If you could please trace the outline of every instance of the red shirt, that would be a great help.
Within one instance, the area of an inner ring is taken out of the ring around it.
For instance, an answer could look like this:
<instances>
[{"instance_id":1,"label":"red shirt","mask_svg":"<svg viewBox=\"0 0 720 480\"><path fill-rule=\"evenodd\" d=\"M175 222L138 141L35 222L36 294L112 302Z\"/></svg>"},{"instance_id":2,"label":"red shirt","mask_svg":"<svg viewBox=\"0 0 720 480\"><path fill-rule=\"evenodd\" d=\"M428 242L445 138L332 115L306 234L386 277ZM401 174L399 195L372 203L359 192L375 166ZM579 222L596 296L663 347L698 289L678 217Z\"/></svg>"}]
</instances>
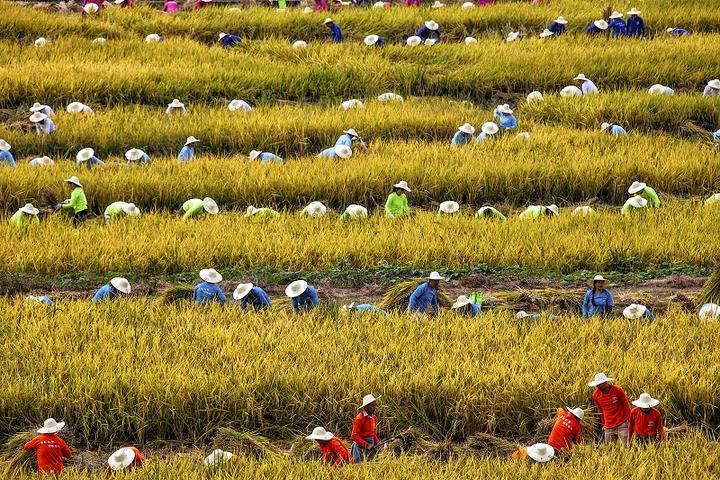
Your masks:
<instances>
[{"instance_id":1,"label":"red shirt","mask_svg":"<svg viewBox=\"0 0 720 480\"><path fill-rule=\"evenodd\" d=\"M26 451L36 450L38 467L39 473L49 472L60 474L63 469L63 457L72 457L72 452L64 440L55 434L41 434L25 444L22 449Z\"/></svg>"},{"instance_id":2,"label":"red shirt","mask_svg":"<svg viewBox=\"0 0 720 480\"><path fill-rule=\"evenodd\" d=\"M636 407L630 412L629 427L629 439L632 439L633 435L641 437L652 437L660 440L664 439L663 419L660 413L656 408L651 408L649 413L645 414L640 408Z\"/></svg>"},{"instance_id":3,"label":"red shirt","mask_svg":"<svg viewBox=\"0 0 720 480\"><path fill-rule=\"evenodd\" d=\"M331 464L334 468L344 463L352 463L348 449L342 441L335 437L324 444L318 443L323 456L323 460L327 463Z\"/></svg>"},{"instance_id":4,"label":"red shirt","mask_svg":"<svg viewBox=\"0 0 720 480\"><path fill-rule=\"evenodd\" d=\"M603 393L597 388L593 394L592 398L602 418L604 428L611 429L620 426L629 419L631 407L623 389L615 385L611 385L607 393Z\"/></svg>"},{"instance_id":5,"label":"red shirt","mask_svg":"<svg viewBox=\"0 0 720 480\"><path fill-rule=\"evenodd\" d=\"M377 417L376 415L369 416L364 410L361 410L354 419L353 424L351 438L356 444L362 448L368 448L368 443L363 439L367 437L373 437L375 445L379 444L379 438L376 431Z\"/></svg>"},{"instance_id":6,"label":"red shirt","mask_svg":"<svg viewBox=\"0 0 720 480\"><path fill-rule=\"evenodd\" d=\"M134 460L125 470L130 470L136 468L142 467L145 462L145 458L137 448L133 447L126 447L131 449L135 454ZM117 472L111 469L109 466L106 470L107 476L111 476Z\"/></svg>"},{"instance_id":7,"label":"red shirt","mask_svg":"<svg viewBox=\"0 0 720 480\"><path fill-rule=\"evenodd\" d=\"M559 409L557 419L551 432L547 443L553 447L556 452L560 452L563 448L568 448L577 443L581 443L582 439L582 432L580 422L572 413Z\"/></svg>"}]
</instances>

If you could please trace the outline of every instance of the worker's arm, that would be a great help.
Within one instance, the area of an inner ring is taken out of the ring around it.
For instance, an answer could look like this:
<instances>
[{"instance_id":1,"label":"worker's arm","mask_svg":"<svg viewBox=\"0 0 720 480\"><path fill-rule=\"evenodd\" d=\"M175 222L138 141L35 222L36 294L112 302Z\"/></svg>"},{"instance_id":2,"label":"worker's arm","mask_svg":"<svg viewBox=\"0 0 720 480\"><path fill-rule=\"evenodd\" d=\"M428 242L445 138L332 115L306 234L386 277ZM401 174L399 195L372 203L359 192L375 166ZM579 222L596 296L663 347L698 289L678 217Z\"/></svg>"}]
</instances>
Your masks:
<instances>
[{"instance_id":1,"label":"worker's arm","mask_svg":"<svg viewBox=\"0 0 720 480\"><path fill-rule=\"evenodd\" d=\"M635 424L635 420L634 415L631 414L628 420L628 437L627 439L629 444L632 440L632 439L634 432Z\"/></svg>"},{"instance_id":2,"label":"worker's arm","mask_svg":"<svg viewBox=\"0 0 720 480\"><path fill-rule=\"evenodd\" d=\"M360 435L359 430L360 432L360 425L362 422L362 417L357 417L353 422L353 426L352 430L351 439L360 447L364 449L368 449L369 445Z\"/></svg>"},{"instance_id":3,"label":"worker's arm","mask_svg":"<svg viewBox=\"0 0 720 480\"><path fill-rule=\"evenodd\" d=\"M29 451L34 449L37 445L38 441L37 437L36 437L24 444L22 448L25 451Z\"/></svg>"},{"instance_id":4,"label":"worker's arm","mask_svg":"<svg viewBox=\"0 0 720 480\"><path fill-rule=\"evenodd\" d=\"M503 221L507 221L507 217L499 211L496 209L493 210L493 215L497 218Z\"/></svg>"},{"instance_id":5,"label":"worker's arm","mask_svg":"<svg viewBox=\"0 0 720 480\"><path fill-rule=\"evenodd\" d=\"M434 313L437 314L439 313L440 307L437 292L433 297L432 304Z\"/></svg>"},{"instance_id":6,"label":"worker's arm","mask_svg":"<svg viewBox=\"0 0 720 480\"><path fill-rule=\"evenodd\" d=\"M410 297L409 300L408 309L412 312L418 311L417 298L418 300L419 293L418 293L421 289L422 286L418 286L413 292Z\"/></svg>"},{"instance_id":7,"label":"worker's arm","mask_svg":"<svg viewBox=\"0 0 720 480\"><path fill-rule=\"evenodd\" d=\"M659 197L654 189L649 188L645 187L647 188L644 191L642 196L646 198L653 207L656 208L660 207L661 203Z\"/></svg>"},{"instance_id":8,"label":"worker's arm","mask_svg":"<svg viewBox=\"0 0 720 480\"><path fill-rule=\"evenodd\" d=\"M60 439L61 449L62 455L66 458L72 458L72 452L70 448L64 440Z\"/></svg>"},{"instance_id":9,"label":"worker's arm","mask_svg":"<svg viewBox=\"0 0 720 480\"><path fill-rule=\"evenodd\" d=\"M291 304L293 308L296 313L300 313L298 301L297 297L295 297L291 299Z\"/></svg>"},{"instance_id":10,"label":"worker's arm","mask_svg":"<svg viewBox=\"0 0 720 480\"><path fill-rule=\"evenodd\" d=\"M203 203L199 202L195 205L191 206L183 216L183 219L187 219L202 212L204 208Z\"/></svg>"},{"instance_id":11,"label":"worker's arm","mask_svg":"<svg viewBox=\"0 0 720 480\"><path fill-rule=\"evenodd\" d=\"M650 322L654 322L655 320L654 314L652 312L649 308L646 311L646 315L648 319Z\"/></svg>"},{"instance_id":12,"label":"worker's arm","mask_svg":"<svg viewBox=\"0 0 720 480\"><path fill-rule=\"evenodd\" d=\"M590 304L592 292L591 290L588 290L585 295L582 305L582 314L584 318L589 318L590 314Z\"/></svg>"},{"instance_id":13,"label":"worker's arm","mask_svg":"<svg viewBox=\"0 0 720 480\"><path fill-rule=\"evenodd\" d=\"M388 196L387 202L386 200L385 208L386 216L391 217L391 218L395 216L394 199L395 195L396 194L392 193Z\"/></svg>"},{"instance_id":14,"label":"worker's arm","mask_svg":"<svg viewBox=\"0 0 720 480\"><path fill-rule=\"evenodd\" d=\"M628 418L630 417L631 411L632 410L629 401L625 392L621 389L622 393L621 398L620 400Z\"/></svg>"},{"instance_id":15,"label":"worker's arm","mask_svg":"<svg viewBox=\"0 0 720 480\"><path fill-rule=\"evenodd\" d=\"M319 304L319 299L316 288L315 290L313 287L309 292L310 298L313 304L313 305L318 306Z\"/></svg>"},{"instance_id":16,"label":"worker's arm","mask_svg":"<svg viewBox=\"0 0 720 480\"><path fill-rule=\"evenodd\" d=\"M226 297L218 285L217 290L217 298L218 302L222 304L227 302L225 301L227 301Z\"/></svg>"},{"instance_id":17,"label":"worker's arm","mask_svg":"<svg viewBox=\"0 0 720 480\"><path fill-rule=\"evenodd\" d=\"M607 296L605 313L608 313L612 312L614 305L614 299L611 293L607 290L605 290Z\"/></svg>"},{"instance_id":18,"label":"worker's arm","mask_svg":"<svg viewBox=\"0 0 720 480\"><path fill-rule=\"evenodd\" d=\"M62 208L73 208L75 203L76 201L77 203L77 198L76 191L79 189L75 188L71 193L71 194L70 198L65 200L62 204Z\"/></svg>"}]
</instances>

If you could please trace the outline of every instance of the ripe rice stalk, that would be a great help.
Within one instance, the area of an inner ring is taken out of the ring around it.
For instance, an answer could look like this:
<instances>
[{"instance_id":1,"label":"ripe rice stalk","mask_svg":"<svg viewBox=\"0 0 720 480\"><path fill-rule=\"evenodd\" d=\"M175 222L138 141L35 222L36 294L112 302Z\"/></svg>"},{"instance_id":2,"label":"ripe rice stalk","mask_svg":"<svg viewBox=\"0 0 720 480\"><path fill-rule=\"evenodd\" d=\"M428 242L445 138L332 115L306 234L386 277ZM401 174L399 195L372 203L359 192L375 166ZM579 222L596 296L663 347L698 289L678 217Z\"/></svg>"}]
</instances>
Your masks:
<instances>
[{"instance_id":1,"label":"ripe rice stalk","mask_svg":"<svg viewBox=\"0 0 720 480\"><path fill-rule=\"evenodd\" d=\"M473 454L483 458L507 458L515 451L519 448L518 444L490 434L481 432L477 432L468 438L464 444L465 449Z\"/></svg>"},{"instance_id":2,"label":"ripe rice stalk","mask_svg":"<svg viewBox=\"0 0 720 480\"><path fill-rule=\"evenodd\" d=\"M379 304L380 308L393 311L406 310L408 305L409 299L411 295L418 285L425 282L425 279L415 279L401 282L391 287L387 290ZM440 289L438 292L438 300L442 308L449 308L452 304L450 297Z\"/></svg>"},{"instance_id":3,"label":"ripe rice stalk","mask_svg":"<svg viewBox=\"0 0 720 480\"><path fill-rule=\"evenodd\" d=\"M170 304L178 302L186 302L193 299L194 292L194 288L192 285L184 284L176 284L170 286L163 290L159 298L159 301L164 304Z\"/></svg>"},{"instance_id":4,"label":"ripe rice stalk","mask_svg":"<svg viewBox=\"0 0 720 480\"><path fill-rule=\"evenodd\" d=\"M720 303L720 257L715 259L715 269L706 282L697 300L697 304L700 305L707 303Z\"/></svg>"},{"instance_id":5,"label":"ripe rice stalk","mask_svg":"<svg viewBox=\"0 0 720 480\"><path fill-rule=\"evenodd\" d=\"M219 428L213 440L213 445L217 448L232 452L238 455L243 455L258 459L273 455L278 455L278 451L267 438L255 432L242 432L229 428Z\"/></svg>"},{"instance_id":6,"label":"ripe rice stalk","mask_svg":"<svg viewBox=\"0 0 720 480\"><path fill-rule=\"evenodd\" d=\"M37 472L37 462L35 452L27 452L22 449L23 445L34 438L37 434L35 431L26 431L9 436L4 442L0 451L0 461L8 471L17 474L33 472Z\"/></svg>"}]
</instances>

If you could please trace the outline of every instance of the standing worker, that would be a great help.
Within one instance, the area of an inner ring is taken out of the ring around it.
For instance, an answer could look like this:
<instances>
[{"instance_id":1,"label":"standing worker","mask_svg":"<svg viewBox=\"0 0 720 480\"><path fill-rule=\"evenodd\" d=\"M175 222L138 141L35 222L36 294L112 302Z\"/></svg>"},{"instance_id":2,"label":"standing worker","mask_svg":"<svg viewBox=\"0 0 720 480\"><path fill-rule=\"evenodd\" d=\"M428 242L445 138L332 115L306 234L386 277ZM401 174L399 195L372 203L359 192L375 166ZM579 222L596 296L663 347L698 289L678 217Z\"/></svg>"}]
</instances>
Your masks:
<instances>
[{"instance_id":1,"label":"standing worker","mask_svg":"<svg viewBox=\"0 0 720 480\"><path fill-rule=\"evenodd\" d=\"M16 212L8 221L18 227L22 227L22 225L27 221L38 225L39 221L38 214L39 210L30 203L27 204L16 211Z\"/></svg>"},{"instance_id":2,"label":"standing worker","mask_svg":"<svg viewBox=\"0 0 720 480\"><path fill-rule=\"evenodd\" d=\"M319 306L319 297L316 289L303 280L298 280L289 284L286 288L285 293L291 300L292 306L296 314L301 314L309 311Z\"/></svg>"},{"instance_id":3,"label":"standing worker","mask_svg":"<svg viewBox=\"0 0 720 480\"><path fill-rule=\"evenodd\" d=\"M629 15L626 28L627 36L634 37L646 37L646 30L645 25L643 20L640 16L641 12L635 8L632 8L627 14Z\"/></svg>"},{"instance_id":4,"label":"standing worker","mask_svg":"<svg viewBox=\"0 0 720 480\"><path fill-rule=\"evenodd\" d=\"M56 434L65 427L65 422L58 422L53 418L48 418L44 423L43 427L37 430L38 436L23 445L23 451L36 451L38 470L39 475L47 474L60 475L63 469L63 458L72 458L72 452L66 442Z\"/></svg>"},{"instance_id":5,"label":"standing worker","mask_svg":"<svg viewBox=\"0 0 720 480\"><path fill-rule=\"evenodd\" d=\"M10 151L11 146L8 142L3 139L0 139L0 165L6 163L9 167L14 168L16 164L14 157Z\"/></svg>"},{"instance_id":6,"label":"standing worker","mask_svg":"<svg viewBox=\"0 0 720 480\"><path fill-rule=\"evenodd\" d=\"M105 285L98 290L92 298L92 301L97 303L112 300L118 296L118 292L127 295L131 293L131 286L126 278L116 277L111 279L110 283Z\"/></svg>"},{"instance_id":7,"label":"standing worker","mask_svg":"<svg viewBox=\"0 0 720 480\"><path fill-rule=\"evenodd\" d=\"M219 211L219 208L216 202L210 197L206 197L202 200L197 198L190 199L183 203L181 211L184 220L201 215L202 213L206 213L210 215L217 215Z\"/></svg>"},{"instance_id":8,"label":"standing worker","mask_svg":"<svg viewBox=\"0 0 720 480\"><path fill-rule=\"evenodd\" d=\"M195 150L198 142L200 141L192 135L187 137L186 141L178 156L178 159L181 164L184 164L191 160L195 158Z\"/></svg>"},{"instance_id":9,"label":"standing worker","mask_svg":"<svg viewBox=\"0 0 720 480\"><path fill-rule=\"evenodd\" d=\"M270 299L266 292L262 288L255 286L251 283L239 284L236 288L233 294L233 298L241 302L241 306L243 310L247 310L250 306L255 312L271 308L272 304Z\"/></svg>"},{"instance_id":10,"label":"standing worker","mask_svg":"<svg viewBox=\"0 0 720 480\"><path fill-rule=\"evenodd\" d=\"M655 190L643 182L636 181L628 188L628 193L631 195L638 195L648 201L651 208L659 208L661 204L660 200Z\"/></svg>"},{"instance_id":11,"label":"standing worker","mask_svg":"<svg viewBox=\"0 0 720 480\"><path fill-rule=\"evenodd\" d=\"M343 37L342 32L339 26L330 18L326 18L323 23L330 29L331 39L332 43L340 43L343 41Z\"/></svg>"},{"instance_id":12,"label":"standing worker","mask_svg":"<svg viewBox=\"0 0 720 480\"><path fill-rule=\"evenodd\" d=\"M602 316L609 315L612 311L614 304L613 296L605 287L606 281L602 275L596 275L593 279L593 287L586 292L582 305L582 313L584 318L589 318L597 315Z\"/></svg>"},{"instance_id":13,"label":"standing worker","mask_svg":"<svg viewBox=\"0 0 720 480\"><path fill-rule=\"evenodd\" d=\"M386 201L385 208L386 217L393 218L401 216L409 215L410 211L406 194L411 192L406 181L403 180L393 185L393 190Z\"/></svg>"},{"instance_id":14,"label":"standing worker","mask_svg":"<svg viewBox=\"0 0 720 480\"><path fill-rule=\"evenodd\" d=\"M349 451L347 447L344 443L322 427L316 427L310 435L306 436L306 440L312 440L316 441L320 449L324 462L336 468L343 465L352 463Z\"/></svg>"},{"instance_id":15,"label":"standing worker","mask_svg":"<svg viewBox=\"0 0 720 480\"><path fill-rule=\"evenodd\" d=\"M353 463L361 463L372 460L377 453L376 447L380 442L377 432L377 427L376 402L380 397L376 398L371 393L363 397L362 405L358 408L359 412L353 421L351 439L354 441L351 448Z\"/></svg>"},{"instance_id":16,"label":"standing worker","mask_svg":"<svg viewBox=\"0 0 720 480\"><path fill-rule=\"evenodd\" d=\"M612 31L614 37L621 37L626 35L626 23L623 19L623 13L615 11L609 16L610 20L609 27Z\"/></svg>"},{"instance_id":17,"label":"standing worker","mask_svg":"<svg viewBox=\"0 0 720 480\"><path fill-rule=\"evenodd\" d=\"M112 454L108 459L108 464L107 475L109 476L120 471L126 472L132 470L141 468L145 462L145 458L137 448L133 447L123 447Z\"/></svg>"},{"instance_id":18,"label":"standing worker","mask_svg":"<svg viewBox=\"0 0 720 480\"><path fill-rule=\"evenodd\" d=\"M438 297L438 290L440 282L444 278L437 272L432 272L427 281L419 285L410 296L408 307L409 311L421 315L427 314L433 316L439 314L440 307ZM432 307L432 312L428 313L428 307Z\"/></svg>"},{"instance_id":19,"label":"standing worker","mask_svg":"<svg viewBox=\"0 0 720 480\"><path fill-rule=\"evenodd\" d=\"M616 385L610 383L613 379L608 377L603 373L595 374L594 381L589 382L588 386L595 389L592 398L599 414L603 431L603 442L610 443L619 440L626 447L628 443L628 421L630 417L631 410L629 402L623 389Z\"/></svg>"},{"instance_id":20,"label":"standing worker","mask_svg":"<svg viewBox=\"0 0 720 480\"><path fill-rule=\"evenodd\" d=\"M218 285L223 279L221 274L214 269L210 269L204 269L200 271L199 275L203 282L199 283L194 289L193 298L197 303L198 306L202 306L212 302L216 302L223 305L226 301L226 297Z\"/></svg>"},{"instance_id":21,"label":"standing worker","mask_svg":"<svg viewBox=\"0 0 720 480\"><path fill-rule=\"evenodd\" d=\"M629 441L644 445L650 443L660 442L664 439L665 435L662 416L655 407L660 404L659 400L653 398L647 393L642 393L637 400L633 401L634 408L630 411L629 426Z\"/></svg>"},{"instance_id":22,"label":"standing worker","mask_svg":"<svg viewBox=\"0 0 720 480\"><path fill-rule=\"evenodd\" d=\"M55 206L55 210L59 210L61 208L73 209L73 224L77 226L80 223L86 220L89 214L88 205L86 197L81 183L77 176L71 176L70 178L65 180L66 184L73 189L70 198L63 201L63 203Z\"/></svg>"}]
</instances>

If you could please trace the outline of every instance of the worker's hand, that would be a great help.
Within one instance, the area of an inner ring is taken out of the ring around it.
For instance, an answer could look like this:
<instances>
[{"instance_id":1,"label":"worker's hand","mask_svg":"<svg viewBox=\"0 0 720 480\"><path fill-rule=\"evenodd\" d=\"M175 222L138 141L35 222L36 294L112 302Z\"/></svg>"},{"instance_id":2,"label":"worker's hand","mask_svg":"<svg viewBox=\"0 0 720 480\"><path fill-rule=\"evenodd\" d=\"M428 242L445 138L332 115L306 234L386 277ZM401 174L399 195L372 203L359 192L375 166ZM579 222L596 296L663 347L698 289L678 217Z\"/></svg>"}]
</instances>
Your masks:
<instances>
[{"instance_id":1,"label":"worker's hand","mask_svg":"<svg viewBox=\"0 0 720 480\"><path fill-rule=\"evenodd\" d=\"M57 204L53 207L54 209L56 211L62 208L62 204Z\"/></svg>"}]
</instances>

